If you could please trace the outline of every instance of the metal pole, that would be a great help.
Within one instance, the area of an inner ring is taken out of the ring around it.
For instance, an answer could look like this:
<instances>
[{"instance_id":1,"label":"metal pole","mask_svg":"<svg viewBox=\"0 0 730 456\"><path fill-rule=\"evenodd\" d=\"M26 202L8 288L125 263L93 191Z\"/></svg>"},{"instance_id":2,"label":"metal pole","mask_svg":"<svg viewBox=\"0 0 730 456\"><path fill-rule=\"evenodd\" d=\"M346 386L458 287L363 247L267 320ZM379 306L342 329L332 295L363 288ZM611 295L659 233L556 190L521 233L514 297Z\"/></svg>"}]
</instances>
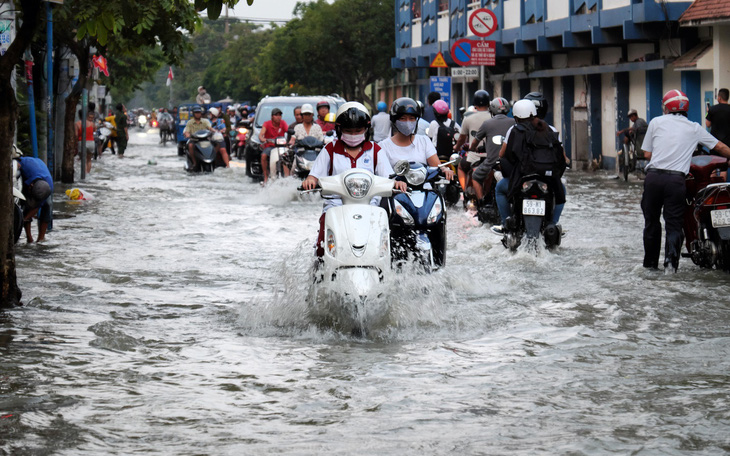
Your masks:
<instances>
[{"instance_id":1,"label":"metal pole","mask_svg":"<svg viewBox=\"0 0 730 456\"><path fill-rule=\"evenodd\" d=\"M88 97L88 91L85 87L82 91L82 103L81 126L81 138L79 141L80 152L81 162L81 168L80 176L81 180L85 180L86 174L86 156L87 152L86 147L86 121L87 117Z\"/></svg>"},{"instance_id":2,"label":"metal pole","mask_svg":"<svg viewBox=\"0 0 730 456\"><path fill-rule=\"evenodd\" d=\"M485 90L485 68L483 65L479 67L480 69L480 90Z\"/></svg>"},{"instance_id":3,"label":"metal pole","mask_svg":"<svg viewBox=\"0 0 730 456\"><path fill-rule=\"evenodd\" d=\"M47 156L47 165L53 179L55 178L54 167L54 140L53 109L53 16L51 2L46 2L47 24L47 83L48 87L47 102L47 110L48 133ZM48 230L53 230L53 220L52 215L53 199L52 194L48 199L50 209Z\"/></svg>"},{"instance_id":4,"label":"metal pole","mask_svg":"<svg viewBox=\"0 0 730 456\"><path fill-rule=\"evenodd\" d=\"M53 107L53 16L51 2L46 2L47 28L47 103L48 140L47 149L47 165L52 176L55 178L54 167L54 156L53 151L54 147L54 128L52 119Z\"/></svg>"},{"instance_id":5,"label":"metal pole","mask_svg":"<svg viewBox=\"0 0 730 456\"><path fill-rule=\"evenodd\" d=\"M25 54L25 65L27 86L29 102L29 114L30 128L32 147L33 157L38 159L38 147L36 123L35 103L34 99L33 78L32 70L33 62L32 54L28 48Z\"/></svg>"}]
</instances>

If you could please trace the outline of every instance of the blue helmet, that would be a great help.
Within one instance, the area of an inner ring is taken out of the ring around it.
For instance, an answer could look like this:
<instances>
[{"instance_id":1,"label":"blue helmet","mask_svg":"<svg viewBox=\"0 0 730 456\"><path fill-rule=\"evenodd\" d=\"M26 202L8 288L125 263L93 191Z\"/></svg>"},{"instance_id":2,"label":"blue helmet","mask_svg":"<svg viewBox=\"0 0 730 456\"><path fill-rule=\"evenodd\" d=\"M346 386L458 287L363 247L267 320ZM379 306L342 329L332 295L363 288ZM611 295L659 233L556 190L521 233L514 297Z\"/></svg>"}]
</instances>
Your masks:
<instances>
[{"instance_id":1,"label":"blue helmet","mask_svg":"<svg viewBox=\"0 0 730 456\"><path fill-rule=\"evenodd\" d=\"M383 101L381 101L377 103L376 107L378 112L385 112L387 109L387 104Z\"/></svg>"}]
</instances>

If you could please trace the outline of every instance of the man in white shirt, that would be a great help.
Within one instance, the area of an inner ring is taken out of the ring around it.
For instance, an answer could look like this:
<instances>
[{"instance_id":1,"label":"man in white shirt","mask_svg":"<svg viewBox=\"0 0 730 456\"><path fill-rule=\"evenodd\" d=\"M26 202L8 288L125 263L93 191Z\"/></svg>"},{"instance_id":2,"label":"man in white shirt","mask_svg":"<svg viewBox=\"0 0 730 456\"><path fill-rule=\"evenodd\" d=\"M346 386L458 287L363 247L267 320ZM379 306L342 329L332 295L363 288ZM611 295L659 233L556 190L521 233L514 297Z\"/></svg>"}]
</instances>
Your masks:
<instances>
[{"instance_id":1,"label":"man in white shirt","mask_svg":"<svg viewBox=\"0 0 730 456\"><path fill-rule=\"evenodd\" d=\"M373 136L373 140L377 143L391 137L391 123L389 114L387 112L387 104L383 101L378 102L376 107L378 112L372 119Z\"/></svg>"},{"instance_id":2,"label":"man in white shirt","mask_svg":"<svg viewBox=\"0 0 730 456\"><path fill-rule=\"evenodd\" d=\"M641 204L645 220L645 227L643 232L644 254L643 267L658 269L662 235L660 218L663 210L666 237L664 266L665 270L677 271L683 237L682 224L686 203L685 199L686 191L685 177L689 172L692 156L698 143L729 158L730 148L715 138L697 123L691 121L686 117L690 99L680 90L670 90L663 96L663 105L664 115L650 121L642 147L645 158L649 160Z\"/></svg>"}]
</instances>

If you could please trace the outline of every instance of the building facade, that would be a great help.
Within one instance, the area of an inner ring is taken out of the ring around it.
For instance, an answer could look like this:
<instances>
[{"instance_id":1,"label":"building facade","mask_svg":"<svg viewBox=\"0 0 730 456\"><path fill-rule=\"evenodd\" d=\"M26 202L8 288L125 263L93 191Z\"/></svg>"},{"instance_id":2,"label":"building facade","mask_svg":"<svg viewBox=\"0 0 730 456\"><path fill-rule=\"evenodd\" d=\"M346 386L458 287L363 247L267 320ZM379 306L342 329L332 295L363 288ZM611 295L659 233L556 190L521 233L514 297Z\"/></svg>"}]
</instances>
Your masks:
<instances>
[{"instance_id":1,"label":"building facade","mask_svg":"<svg viewBox=\"0 0 730 456\"><path fill-rule=\"evenodd\" d=\"M391 65L398 72L392 81L380 81L375 88L377 99L389 102L400 96L411 96L425 101L432 76L450 76L451 68L459 67L450 52L454 42L463 38L480 39L471 32L468 22L471 12L481 8L490 9L498 20L498 29L486 39L496 41L496 65L480 68L480 76L469 78L452 78L451 105L453 112L469 104L474 92L480 88L513 101L532 91L541 91L550 102L548 121L561 131L566 150L577 166L598 165L607 169L615 169L618 146L616 131L629 126L628 111L633 108L647 121L662 114L661 100L664 92L675 87L685 91L691 100L689 116L691 120L703 123L707 103L712 104L720 82L714 79L712 43L719 40L711 27L680 26L679 19L693 2L685 0L482 0L471 2L464 0L395 0L396 49ZM431 63L440 51L450 68L430 68ZM723 2L727 0L696 0Z\"/></svg>"}]
</instances>

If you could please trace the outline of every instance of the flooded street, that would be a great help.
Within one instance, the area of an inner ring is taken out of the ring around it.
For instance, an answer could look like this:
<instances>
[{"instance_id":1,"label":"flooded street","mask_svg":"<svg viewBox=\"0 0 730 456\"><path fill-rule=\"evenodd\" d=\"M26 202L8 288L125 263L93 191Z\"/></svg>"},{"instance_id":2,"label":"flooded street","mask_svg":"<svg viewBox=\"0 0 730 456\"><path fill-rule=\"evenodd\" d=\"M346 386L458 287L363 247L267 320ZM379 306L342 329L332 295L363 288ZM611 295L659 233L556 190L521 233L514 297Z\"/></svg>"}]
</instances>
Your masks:
<instances>
[{"instance_id":1,"label":"flooded street","mask_svg":"<svg viewBox=\"0 0 730 456\"><path fill-rule=\"evenodd\" d=\"M247 178L242 167L218 170L213 175L187 176L173 146L157 146L157 135L133 130L125 159L105 154L85 181L73 185L94 195L93 201L69 202L59 182L54 197L54 227L45 243L28 245L21 238L16 251L24 307L0 313L0 455L189 454L204 455L317 454L439 455L454 454L564 454L719 455L730 451L730 275L701 269L683 258L676 276L642 269L641 182L613 180L609 174L568 173L568 201L561 223L568 232L558 253L509 253L489 230L459 209L449 211L447 267L427 277L405 273L387 281L391 324L374 327L365 339L323 328L309 316L306 299L311 281L312 249L322 202L318 197L299 198L294 179L279 180L265 189Z\"/></svg>"}]
</instances>

